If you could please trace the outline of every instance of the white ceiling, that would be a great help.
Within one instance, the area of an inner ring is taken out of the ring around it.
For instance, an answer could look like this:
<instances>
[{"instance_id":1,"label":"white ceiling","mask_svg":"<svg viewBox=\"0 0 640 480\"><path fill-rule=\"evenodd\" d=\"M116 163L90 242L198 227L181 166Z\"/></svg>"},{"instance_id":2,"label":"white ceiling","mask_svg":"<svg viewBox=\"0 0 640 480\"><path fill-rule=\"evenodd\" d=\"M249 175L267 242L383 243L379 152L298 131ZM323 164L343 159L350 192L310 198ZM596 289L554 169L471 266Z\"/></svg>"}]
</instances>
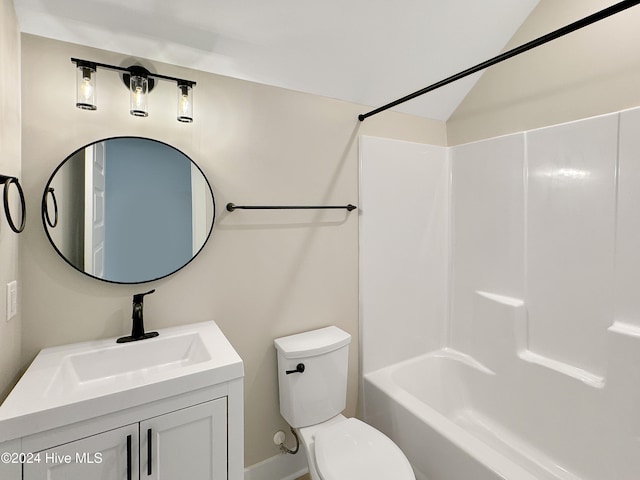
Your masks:
<instances>
[{"instance_id":1,"label":"white ceiling","mask_svg":"<svg viewBox=\"0 0 640 480\"><path fill-rule=\"evenodd\" d=\"M481 62L498 54L540 0L189 0L14 0L21 31L33 34L252 81L378 107ZM395 110L445 121L472 87L479 73L399 106Z\"/></svg>"}]
</instances>

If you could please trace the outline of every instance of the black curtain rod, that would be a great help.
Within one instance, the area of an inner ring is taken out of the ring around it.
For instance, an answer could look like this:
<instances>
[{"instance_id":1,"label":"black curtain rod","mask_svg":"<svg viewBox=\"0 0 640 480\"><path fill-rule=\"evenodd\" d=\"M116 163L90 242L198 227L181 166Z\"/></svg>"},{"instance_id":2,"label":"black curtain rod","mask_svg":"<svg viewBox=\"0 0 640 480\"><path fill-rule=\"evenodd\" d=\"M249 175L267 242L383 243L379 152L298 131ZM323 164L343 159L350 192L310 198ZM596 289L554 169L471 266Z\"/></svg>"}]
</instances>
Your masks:
<instances>
[{"instance_id":1,"label":"black curtain rod","mask_svg":"<svg viewBox=\"0 0 640 480\"><path fill-rule=\"evenodd\" d=\"M230 213L237 209L267 210L268 209L345 209L351 211L357 208L355 205L350 204L343 206L244 206L236 205L232 203L227 203L226 208Z\"/></svg>"},{"instance_id":2,"label":"black curtain rod","mask_svg":"<svg viewBox=\"0 0 640 480\"><path fill-rule=\"evenodd\" d=\"M515 56L572 32L587 26L639 4L640 0L626 0L618 3L538 38L528 42L481 63L408 95L371 111L358 116L358 120L362 121L369 117L444 86Z\"/></svg>"}]
</instances>

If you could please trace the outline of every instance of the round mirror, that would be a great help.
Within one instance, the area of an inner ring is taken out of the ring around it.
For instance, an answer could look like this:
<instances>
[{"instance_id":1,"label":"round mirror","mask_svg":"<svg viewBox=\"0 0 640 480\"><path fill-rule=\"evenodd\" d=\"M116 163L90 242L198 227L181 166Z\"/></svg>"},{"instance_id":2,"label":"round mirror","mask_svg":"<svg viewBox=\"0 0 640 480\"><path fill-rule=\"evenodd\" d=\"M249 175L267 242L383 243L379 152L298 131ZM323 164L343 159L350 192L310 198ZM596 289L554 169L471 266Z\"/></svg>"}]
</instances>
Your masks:
<instances>
[{"instance_id":1,"label":"round mirror","mask_svg":"<svg viewBox=\"0 0 640 480\"><path fill-rule=\"evenodd\" d=\"M48 237L57 252L73 267L90 276L104 281L129 284L148 282L170 275L188 264L201 250L211 234L215 216L215 204L211 186L198 166L187 156L168 144L140 137L116 137L98 141L81 148L71 154L56 168L45 187L42 202L42 220Z\"/></svg>"}]
</instances>

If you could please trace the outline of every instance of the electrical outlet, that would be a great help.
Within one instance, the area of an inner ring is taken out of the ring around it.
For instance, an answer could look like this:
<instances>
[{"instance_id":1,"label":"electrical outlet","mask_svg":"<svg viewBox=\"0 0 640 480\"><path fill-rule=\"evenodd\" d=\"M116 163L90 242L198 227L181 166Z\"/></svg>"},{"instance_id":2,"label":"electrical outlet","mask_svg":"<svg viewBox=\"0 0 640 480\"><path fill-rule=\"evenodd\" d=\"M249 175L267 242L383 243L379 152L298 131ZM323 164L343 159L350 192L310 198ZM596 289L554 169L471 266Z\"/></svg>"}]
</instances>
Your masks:
<instances>
[{"instance_id":1,"label":"electrical outlet","mask_svg":"<svg viewBox=\"0 0 640 480\"><path fill-rule=\"evenodd\" d=\"M17 281L13 281L7 284L6 292L7 316L6 315L7 322L17 314Z\"/></svg>"}]
</instances>

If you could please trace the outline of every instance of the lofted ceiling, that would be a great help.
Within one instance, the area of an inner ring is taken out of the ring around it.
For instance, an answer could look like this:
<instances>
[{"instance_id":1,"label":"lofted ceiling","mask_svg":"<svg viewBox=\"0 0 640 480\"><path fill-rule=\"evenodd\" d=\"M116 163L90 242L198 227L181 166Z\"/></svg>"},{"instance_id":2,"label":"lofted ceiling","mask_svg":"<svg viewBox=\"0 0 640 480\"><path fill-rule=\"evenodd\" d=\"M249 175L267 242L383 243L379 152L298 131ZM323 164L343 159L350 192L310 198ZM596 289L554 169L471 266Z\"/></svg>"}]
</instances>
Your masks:
<instances>
[{"instance_id":1,"label":"lofted ceiling","mask_svg":"<svg viewBox=\"0 0 640 480\"><path fill-rule=\"evenodd\" d=\"M234 0L14 0L20 28L23 32L261 83L377 107L458 72L498 54L540 0ZM398 111L446 121L481 75L477 74L394 108Z\"/></svg>"}]
</instances>

